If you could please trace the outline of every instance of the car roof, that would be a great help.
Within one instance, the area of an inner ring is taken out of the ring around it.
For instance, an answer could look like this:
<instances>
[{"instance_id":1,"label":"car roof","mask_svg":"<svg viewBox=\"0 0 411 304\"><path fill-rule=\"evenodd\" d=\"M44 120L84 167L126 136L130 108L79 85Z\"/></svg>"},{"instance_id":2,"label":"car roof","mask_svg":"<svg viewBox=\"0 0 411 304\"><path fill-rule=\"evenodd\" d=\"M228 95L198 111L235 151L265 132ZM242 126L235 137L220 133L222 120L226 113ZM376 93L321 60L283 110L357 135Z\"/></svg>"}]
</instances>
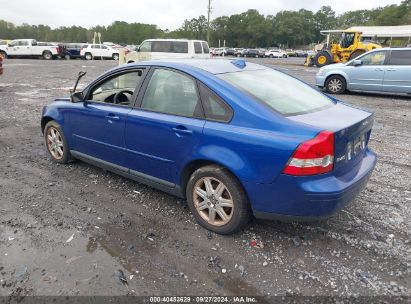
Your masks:
<instances>
[{"instance_id":1,"label":"car roof","mask_svg":"<svg viewBox=\"0 0 411 304\"><path fill-rule=\"evenodd\" d=\"M257 70L261 70L268 69L267 67L257 64L246 62L241 59L228 60L222 59L169 59L165 60L160 60L144 61L135 63L127 64L127 66L160 66L172 68L177 68L185 70L190 69L195 69L205 71L212 74L219 74L235 72L244 71ZM245 63L244 67L241 65Z\"/></svg>"},{"instance_id":2,"label":"car roof","mask_svg":"<svg viewBox=\"0 0 411 304\"><path fill-rule=\"evenodd\" d=\"M193 39L147 39L142 42L147 41L169 41L186 42L192 41L201 42L207 42L203 40Z\"/></svg>"}]
</instances>

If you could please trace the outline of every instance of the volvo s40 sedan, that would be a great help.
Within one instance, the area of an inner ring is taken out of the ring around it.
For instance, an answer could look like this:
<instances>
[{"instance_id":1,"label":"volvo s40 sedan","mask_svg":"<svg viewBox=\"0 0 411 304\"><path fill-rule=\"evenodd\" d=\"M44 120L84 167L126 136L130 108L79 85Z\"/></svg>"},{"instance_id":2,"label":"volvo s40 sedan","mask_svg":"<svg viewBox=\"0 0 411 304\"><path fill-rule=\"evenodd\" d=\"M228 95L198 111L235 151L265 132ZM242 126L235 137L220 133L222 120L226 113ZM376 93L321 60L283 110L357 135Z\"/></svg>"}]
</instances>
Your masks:
<instances>
[{"instance_id":1,"label":"volvo s40 sedan","mask_svg":"<svg viewBox=\"0 0 411 304\"><path fill-rule=\"evenodd\" d=\"M376 156L368 147L373 121L373 114L338 101L285 74L263 66L238 60L182 60L142 62L117 67L100 76L82 91L73 94L71 98L58 99L43 109L41 125L46 145L52 159L61 164L77 159L82 160L186 199L197 221L207 229L223 234L233 233L243 227L252 215L261 218L279 218L297 220L315 219L331 215L352 201L364 187L376 163Z\"/></svg>"},{"instance_id":2,"label":"volvo s40 sedan","mask_svg":"<svg viewBox=\"0 0 411 304\"><path fill-rule=\"evenodd\" d=\"M347 90L353 91L370 92L411 94L411 48L398 48L392 49L386 48L384 49L376 49L346 63L341 63L329 65L321 68L316 76L316 83L318 87L325 88L327 92L334 94L339 94L343 93Z\"/></svg>"}]
</instances>

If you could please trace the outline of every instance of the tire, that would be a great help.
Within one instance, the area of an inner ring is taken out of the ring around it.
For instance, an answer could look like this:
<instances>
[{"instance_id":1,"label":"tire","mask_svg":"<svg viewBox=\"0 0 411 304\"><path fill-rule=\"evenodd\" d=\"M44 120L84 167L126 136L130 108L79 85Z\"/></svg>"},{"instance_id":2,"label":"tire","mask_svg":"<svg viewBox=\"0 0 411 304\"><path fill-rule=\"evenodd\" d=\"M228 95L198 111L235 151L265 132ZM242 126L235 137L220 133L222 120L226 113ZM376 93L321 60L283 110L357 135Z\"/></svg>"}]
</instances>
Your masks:
<instances>
[{"instance_id":1,"label":"tire","mask_svg":"<svg viewBox=\"0 0 411 304\"><path fill-rule=\"evenodd\" d=\"M49 51L44 51L42 56L43 58L43 59L47 60L51 60L53 57L52 53Z\"/></svg>"},{"instance_id":2,"label":"tire","mask_svg":"<svg viewBox=\"0 0 411 304\"><path fill-rule=\"evenodd\" d=\"M251 213L250 206L246 195L241 185L233 175L227 170L222 167L214 165L210 165L197 169L191 176L187 184L186 191L187 202L194 216L199 224L209 230L224 235L232 234L239 231L248 223ZM218 184L222 190L221 194L216 196L214 193L218 188ZM221 202L228 206L220 206ZM211 218L214 213L214 220Z\"/></svg>"},{"instance_id":3,"label":"tire","mask_svg":"<svg viewBox=\"0 0 411 304\"><path fill-rule=\"evenodd\" d=\"M285 58L289 57L288 56L284 54L282 57Z\"/></svg>"},{"instance_id":4,"label":"tire","mask_svg":"<svg viewBox=\"0 0 411 304\"><path fill-rule=\"evenodd\" d=\"M240 57L241 57L241 54L238 54L235 56Z\"/></svg>"},{"instance_id":5,"label":"tire","mask_svg":"<svg viewBox=\"0 0 411 304\"><path fill-rule=\"evenodd\" d=\"M60 125L54 121L49 121L46 125L44 129L44 137L46 148L50 155L52 160L57 163L65 164L71 162L73 159L71 155L69 150L67 141L65 136L62 130Z\"/></svg>"},{"instance_id":6,"label":"tire","mask_svg":"<svg viewBox=\"0 0 411 304\"><path fill-rule=\"evenodd\" d=\"M68 54L67 54L63 57L67 60L70 60L71 58L72 57Z\"/></svg>"},{"instance_id":7,"label":"tire","mask_svg":"<svg viewBox=\"0 0 411 304\"><path fill-rule=\"evenodd\" d=\"M112 55L112 59L117 61L118 59L119 61L119 54L116 54L116 53Z\"/></svg>"},{"instance_id":8,"label":"tire","mask_svg":"<svg viewBox=\"0 0 411 304\"><path fill-rule=\"evenodd\" d=\"M273 54L271 54L270 53L269 58L274 58Z\"/></svg>"},{"instance_id":9,"label":"tire","mask_svg":"<svg viewBox=\"0 0 411 304\"><path fill-rule=\"evenodd\" d=\"M3 51L0 51L0 56L5 59L7 59L7 53Z\"/></svg>"},{"instance_id":10,"label":"tire","mask_svg":"<svg viewBox=\"0 0 411 304\"><path fill-rule=\"evenodd\" d=\"M344 78L344 77L337 75L333 75L326 79L325 88L328 93L335 94L341 94L345 92L346 90L346 81Z\"/></svg>"},{"instance_id":11,"label":"tire","mask_svg":"<svg viewBox=\"0 0 411 304\"><path fill-rule=\"evenodd\" d=\"M85 55L85 59L88 60L92 60L93 58L93 57L91 53L86 53Z\"/></svg>"},{"instance_id":12,"label":"tire","mask_svg":"<svg viewBox=\"0 0 411 304\"><path fill-rule=\"evenodd\" d=\"M322 67L324 66L332 63L332 59L330 53L329 53L326 51L320 51L315 55L314 60L314 64L318 67Z\"/></svg>"},{"instance_id":13,"label":"tire","mask_svg":"<svg viewBox=\"0 0 411 304\"><path fill-rule=\"evenodd\" d=\"M367 51L359 49L354 51L350 54L349 59L350 60L355 59L357 57L365 53Z\"/></svg>"}]
</instances>

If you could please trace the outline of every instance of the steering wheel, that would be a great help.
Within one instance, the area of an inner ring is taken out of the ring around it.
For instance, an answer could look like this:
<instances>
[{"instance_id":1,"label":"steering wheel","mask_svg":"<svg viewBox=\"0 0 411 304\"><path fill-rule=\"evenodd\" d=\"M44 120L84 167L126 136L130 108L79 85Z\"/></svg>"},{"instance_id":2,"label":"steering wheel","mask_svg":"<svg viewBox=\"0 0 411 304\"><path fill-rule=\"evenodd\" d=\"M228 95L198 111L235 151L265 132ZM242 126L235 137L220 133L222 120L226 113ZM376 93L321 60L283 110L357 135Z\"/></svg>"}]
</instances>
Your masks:
<instances>
[{"instance_id":1,"label":"steering wheel","mask_svg":"<svg viewBox=\"0 0 411 304\"><path fill-rule=\"evenodd\" d=\"M125 89L126 90L122 90L116 93L113 98L113 102L116 104L119 104L126 101L130 101L131 96L133 95L133 91ZM123 96L128 100L121 100L121 96ZM128 95L130 96L127 96Z\"/></svg>"}]
</instances>

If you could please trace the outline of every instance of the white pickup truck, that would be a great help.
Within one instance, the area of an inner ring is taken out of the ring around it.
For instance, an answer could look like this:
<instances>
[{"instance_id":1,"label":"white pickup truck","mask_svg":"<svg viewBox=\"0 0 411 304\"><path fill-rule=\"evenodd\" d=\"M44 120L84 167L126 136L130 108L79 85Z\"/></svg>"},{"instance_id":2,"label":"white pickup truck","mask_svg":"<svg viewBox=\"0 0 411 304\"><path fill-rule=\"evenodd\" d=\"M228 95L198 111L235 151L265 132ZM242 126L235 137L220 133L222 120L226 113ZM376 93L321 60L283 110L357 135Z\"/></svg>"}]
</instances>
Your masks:
<instances>
[{"instance_id":1,"label":"white pickup truck","mask_svg":"<svg viewBox=\"0 0 411 304\"><path fill-rule=\"evenodd\" d=\"M0 45L0 55L6 58L9 57L42 57L47 60L52 59L60 55L61 49L58 45L38 45L37 41L33 39L19 39L17 40L13 40L10 44L6 45Z\"/></svg>"}]
</instances>

